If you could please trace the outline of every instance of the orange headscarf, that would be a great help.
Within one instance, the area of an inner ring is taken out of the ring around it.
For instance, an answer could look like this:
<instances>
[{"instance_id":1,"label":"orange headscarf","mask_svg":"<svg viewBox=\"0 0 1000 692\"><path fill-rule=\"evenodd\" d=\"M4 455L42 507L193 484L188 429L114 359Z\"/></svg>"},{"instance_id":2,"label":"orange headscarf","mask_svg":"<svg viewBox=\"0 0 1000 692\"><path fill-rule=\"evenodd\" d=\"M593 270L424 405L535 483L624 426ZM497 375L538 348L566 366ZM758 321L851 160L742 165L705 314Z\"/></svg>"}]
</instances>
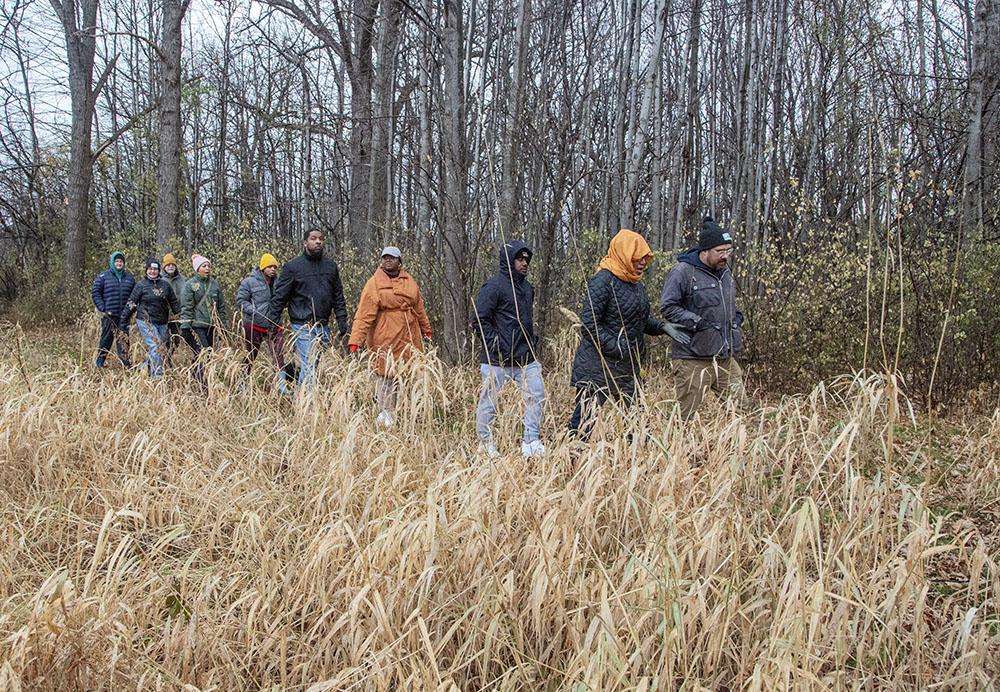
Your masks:
<instances>
[{"instance_id":1,"label":"orange headscarf","mask_svg":"<svg viewBox=\"0 0 1000 692\"><path fill-rule=\"evenodd\" d=\"M642 236L632 230L622 229L610 242L608 253L600 262L600 269L607 269L620 279L634 284L640 281L642 275L636 272L633 266L634 261L647 257L652 257L652 251Z\"/></svg>"}]
</instances>

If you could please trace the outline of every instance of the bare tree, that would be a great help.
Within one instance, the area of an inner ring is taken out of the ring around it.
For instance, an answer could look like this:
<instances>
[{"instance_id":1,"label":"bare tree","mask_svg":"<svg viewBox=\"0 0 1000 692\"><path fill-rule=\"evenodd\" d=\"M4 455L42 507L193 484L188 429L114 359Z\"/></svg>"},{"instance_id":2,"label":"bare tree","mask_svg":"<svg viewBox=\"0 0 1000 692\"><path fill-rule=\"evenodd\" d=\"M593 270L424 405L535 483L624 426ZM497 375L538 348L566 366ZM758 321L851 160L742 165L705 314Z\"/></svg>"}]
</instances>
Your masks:
<instances>
[{"instance_id":1,"label":"bare tree","mask_svg":"<svg viewBox=\"0 0 1000 692\"><path fill-rule=\"evenodd\" d=\"M179 188L181 160L182 137L180 108L181 102L181 78L182 22L191 0L163 0L162 40L159 51L161 66L161 84L159 100L159 156L157 169L156 212L156 244L160 252L167 251L169 240L178 232L180 192Z\"/></svg>"}]
</instances>

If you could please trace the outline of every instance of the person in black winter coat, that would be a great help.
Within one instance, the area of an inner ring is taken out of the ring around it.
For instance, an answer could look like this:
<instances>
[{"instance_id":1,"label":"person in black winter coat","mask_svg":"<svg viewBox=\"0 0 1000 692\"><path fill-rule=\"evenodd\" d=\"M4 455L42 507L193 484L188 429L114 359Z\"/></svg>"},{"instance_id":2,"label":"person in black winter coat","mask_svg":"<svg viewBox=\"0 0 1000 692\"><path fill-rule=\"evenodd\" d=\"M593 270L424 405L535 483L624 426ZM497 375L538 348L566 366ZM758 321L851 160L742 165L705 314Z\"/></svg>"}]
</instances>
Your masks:
<instances>
[{"instance_id":1,"label":"person in black winter coat","mask_svg":"<svg viewBox=\"0 0 1000 692\"><path fill-rule=\"evenodd\" d=\"M743 315L735 306L735 286L727 262L732 249L732 237L709 217L705 217L701 231L698 246L682 253L666 278L661 298L661 314L666 318L681 325L691 336L688 343L675 343L671 351L672 363L676 384L676 392L682 415L686 420L693 415L710 388L722 397L731 396L744 408L747 403L741 368L735 357L741 350Z\"/></svg>"},{"instance_id":2,"label":"person in black winter coat","mask_svg":"<svg viewBox=\"0 0 1000 692\"><path fill-rule=\"evenodd\" d=\"M480 291L476 303L477 331L482 341L481 358L482 389L477 410L476 428L486 454L492 458L500 455L491 437L491 427L495 414L497 392L508 379L517 382L525 399L524 433L521 453L526 457L544 455L546 449L538 437L545 392L535 350L538 341L533 330L533 288L526 276L532 254L527 245L517 239L506 243L500 250L500 270L485 282Z\"/></svg>"},{"instance_id":3,"label":"person in black winter coat","mask_svg":"<svg viewBox=\"0 0 1000 692\"><path fill-rule=\"evenodd\" d=\"M146 365L151 378L161 377L169 338L168 324L170 313L179 314L180 308L179 301L172 288L170 282L160 276L160 263L153 259L148 259L146 266L146 276L135 285L120 316L121 327L127 332L129 322L132 314L136 314L137 327L148 348Z\"/></svg>"},{"instance_id":4,"label":"person in black winter coat","mask_svg":"<svg viewBox=\"0 0 1000 692\"><path fill-rule=\"evenodd\" d=\"M337 322L338 335L342 337L346 333L347 325L346 303L337 264L323 255L324 237L321 230L314 228L306 231L303 241L303 254L287 263L276 281L268 312L268 319L274 325L281 325L282 313L287 307L291 328L291 334L300 363L299 385L307 389L314 385L320 356L331 343L331 333L328 322L332 311Z\"/></svg>"},{"instance_id":5,"label":"person in black winter coat","mask_svg":"<svg viewBox=\"0 0 1000 692\"><path fill-rule=\"evenodd\" d=\"M636 385L641 375L646 354L645 334L654 335L669 334L683 340L686 336L673 325L651 316L649 299L640 279L652 258L652 252L642 236L630 230L622 229L610 242L608 253L600 264L600 270L588 282L580 313L582 328L581 341L575 354L570 383L576 388L576 405L568 427L572 436L588 437L594 423L595 408L611 398L625 408L631 406L635 396Z\"/></svg>"},{"instance_id":6,"label":"person in black winter coat","mask_svg":"<svg viewBox=\"0 0 1000 692\"><path fill-rule=\"evenodd\" d=\"M122 331L120 323L120 314L135 284L135 279L125 268L125 259L123 253L116 251L110 256L110 268L97 276L92 289L92 300L101 316L101 331L96 362L96 368L104 368L106 357L114 340L118 356L125 368L129 368L127 331Z\"/></svg>"}]
</instances>

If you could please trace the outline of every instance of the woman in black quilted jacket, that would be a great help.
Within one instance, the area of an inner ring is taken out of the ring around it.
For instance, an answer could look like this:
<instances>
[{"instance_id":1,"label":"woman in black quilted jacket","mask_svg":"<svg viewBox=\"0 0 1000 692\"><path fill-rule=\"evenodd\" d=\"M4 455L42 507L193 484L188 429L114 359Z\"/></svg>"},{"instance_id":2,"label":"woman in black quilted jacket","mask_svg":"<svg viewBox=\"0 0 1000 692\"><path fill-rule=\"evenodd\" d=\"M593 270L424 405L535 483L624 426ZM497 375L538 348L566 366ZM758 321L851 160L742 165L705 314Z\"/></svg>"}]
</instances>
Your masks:
<instances>
[{"instance_id":1,"label":"woman in black quilted jacket","mask_svg":"<svg viewBox=\"0 0 1000 692\"><path fill-rule=\"evenodd\" d=\"M571 435L587 438L593 426L596 408L610 398L625 408L631 407L646 352L645 334L657 335L669 334L673 339L686 340L688 336L668 322L651 316L649 299L640 279L652 258L652 252L643 237L634 231L623 229L610 241L608 253L601 262L599 271L588 282L581 308L582 338L575 355L570 382L576 389L576 406L568 427Z\"/></svg>"}]
</instances>

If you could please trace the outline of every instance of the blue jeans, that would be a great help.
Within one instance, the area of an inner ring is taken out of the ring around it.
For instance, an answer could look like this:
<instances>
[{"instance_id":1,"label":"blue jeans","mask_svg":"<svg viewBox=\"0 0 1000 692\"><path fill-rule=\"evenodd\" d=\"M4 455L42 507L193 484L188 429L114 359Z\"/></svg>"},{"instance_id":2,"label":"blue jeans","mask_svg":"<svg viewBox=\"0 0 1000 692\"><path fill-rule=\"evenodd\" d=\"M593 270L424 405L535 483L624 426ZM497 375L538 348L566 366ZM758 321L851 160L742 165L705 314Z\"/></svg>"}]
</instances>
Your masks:
<instances>
[{"instance_id":1,"label":"blue jeans","mask_svg":"<svg viewBox=\"0 0 1000 692\"><path fill-rule=\"evenodd\" d=\"M476 427L478 436L486 443L491 442L491 426L495 416L497 395L503 384L509 380L516 381L523 395L525 404L523 442L530 443L538 440L543 405L545 398L545 392L541 374L541 366L537 361L524 366L503 367L481 363L482 387L477 410Z\"/></svg>"},{"instance_id":2,"label":"blue jeans","mask_svg":"<svg viewBox=\"0 0 1000 692\"><path fill-rule=\"evenodd\" d=\"M148 354L145 363L151 377L155 378L163 375L163 360L169 338L168 324L160 325L137 319L136 323L140 334L148 346Z\"/></svg>"},{"instance_id":3,"label":"blue jeans","mask_svg":"<svg viewBox=\"0 0 1000 692\"><path fill-rule=\"evenodd\" d=\"M315 385L319 360L321 355L329 346L331 342L331 332L328 326L320 324L293 324L291 326L294 348L300 364L298 382L300 387L306 390L312 389Z\"/></svg>"}]
</instances>

